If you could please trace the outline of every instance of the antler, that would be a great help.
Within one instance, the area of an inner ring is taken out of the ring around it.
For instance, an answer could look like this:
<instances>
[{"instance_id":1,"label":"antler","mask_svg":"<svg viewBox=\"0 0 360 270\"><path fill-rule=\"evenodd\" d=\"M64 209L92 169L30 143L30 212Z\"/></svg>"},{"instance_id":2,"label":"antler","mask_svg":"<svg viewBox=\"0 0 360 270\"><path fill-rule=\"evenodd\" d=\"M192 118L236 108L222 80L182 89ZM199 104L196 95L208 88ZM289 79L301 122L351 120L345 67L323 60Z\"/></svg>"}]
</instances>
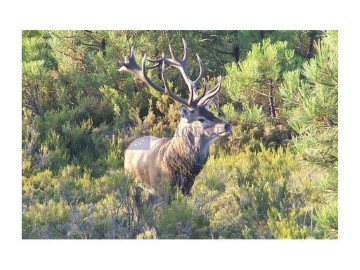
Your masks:
<instances>
[{"instance_id":1,"label":"antler","mask_svg":"<svg viewBox=\"0 0 360 270\"><path fill-rule=\"evenodd\" d=\"M150 66L145 66L147 58L145 52L142 62L142 68L137 63L134 54L134 47L131 48L130 56L126 56L124 64L119 70L120 72L124 71L128 71L134 74L138 78L152 87L159 92L164 93L171 97L171 98L192 109L201 106L206 106L218 92L220 89L220 81L215 87L209 91L207 91L206 85L203 86L204 90L201 95L197 95L195 91L196 91L204 75L204 71L201 59L198 54L196 54L200 69L200 73L195 82L191 80L187 70L188 54L187 44L182 38L184 50L183 60L178 60L174 54L170 44L169 45L169 50L172 58L165 58L164 52L161 58L147 61L157 64ZM187 100L175 94L171 91L165 76L165 65L176 67L182 75L188 87L189 93L189 98ZM162 66L161 77L164 83L164 87L158 85L151 81L147 75L147 69L151 69L159 66L161 64Z\"/></svg>"}]
</instances>

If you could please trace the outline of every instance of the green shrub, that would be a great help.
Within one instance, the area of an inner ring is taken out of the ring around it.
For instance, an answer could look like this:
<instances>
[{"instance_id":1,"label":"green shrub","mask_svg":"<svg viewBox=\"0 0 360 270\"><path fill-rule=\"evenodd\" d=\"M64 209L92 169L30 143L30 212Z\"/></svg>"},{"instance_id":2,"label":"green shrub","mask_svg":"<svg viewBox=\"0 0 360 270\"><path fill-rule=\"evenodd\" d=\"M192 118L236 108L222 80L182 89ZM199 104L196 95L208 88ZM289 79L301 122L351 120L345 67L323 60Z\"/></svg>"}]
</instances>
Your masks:
<instances>
[{"instance_id":1,"label":"green shrub","mask_svg":"<svg viewBox=\"0 0 360 270\"><path fill-rule=\"evenodd\" d=\"M328 204L324 205L320 205L316 210L313 216L314 220L316 223L315 231L315 235L317 238L336 239L338 238L338 205L336 201L332 201Z\"/></svg>"},{"instance_id":2,"label":"green shrub","mask_svg":"<svg viewBox=\"0 0 360 270\"><path fill-rule=\"evenodd\" d=\"M47 239L56 238L63 239L68 237L69 228L69 221L71 213L71 209L70 206L63 202L56 203L52 199L45 204L33 204L29 206L28 210L24 213L22 218L23 232L23 238L28 238L35 239L33 238Z\"/></svg>"},{"instance_id":3,"label":"green shrub","mask_svg":"<svg viewBox=\"0 0 360 270\"><path fill-rule=\"evenodd\" d=\"M281 148L277 150L269 149L260 144L261 151L255 153L247 146L243 152L236 155L210 159L194 185L191 199L206 216L210 222L211 232L214 238L258 238L291 237L297 238L310 237L314 231L311 225L311 209L319 198L314 185L303 175L299 175L302 169L295 156L288 151ZM217 178L218 184L221 188L213 188ZM289 233L278 229L285 226ZM292 223L287 223L290 219Z\"/></svg>"},{"instance_id":4,"label":"green shrub","mask_svg":"<svg viewBox=\"0 0 360 270\"><path fill-rule=\"evenodd\" d=\"M306 226L302 226L298 219L301 214L299 213L299 209L291 209L287 216L283 217L279 211L275 208L270 208L268 211L268 220L267 222L271 233L271 237L278 239L303 239L309 237L310 233L308 228Z\"/></svg>"},{"instance_id":5,"label":"green shrub","mask_svg":"<svg viewBox=\"0 0 360 270\"><path fill-rule=\"evenodd\" d=\"M157 231L159 238L172 239L181 239L188 238L192 239L203 238L210 238L209 229L209 221L203 214L199 213L193 205L192 205L184 198L179 197L177 200L175 200L169 205L165 207L159 218Z\"/></svg>"}]
</instances>

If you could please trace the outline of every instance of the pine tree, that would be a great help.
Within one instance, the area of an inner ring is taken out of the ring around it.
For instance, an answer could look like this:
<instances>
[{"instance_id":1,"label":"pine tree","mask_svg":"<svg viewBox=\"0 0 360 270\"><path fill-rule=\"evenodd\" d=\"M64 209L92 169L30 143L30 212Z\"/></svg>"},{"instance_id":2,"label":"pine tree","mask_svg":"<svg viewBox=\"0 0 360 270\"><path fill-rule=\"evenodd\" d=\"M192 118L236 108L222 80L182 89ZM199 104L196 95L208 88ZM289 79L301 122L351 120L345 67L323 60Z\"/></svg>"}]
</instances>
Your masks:
<instances>
[{"instance_id":1,"label":"pine tree","mask_svg":"<svg viewBox=\"0 0 360 270\"><path fill-rule=\"evenodd\" d=\"M230 96L233 101L238 101L242 102L244 106L250 106L259 105L272 117L276 117L278 109L281 101L278 92L278 87L282 81L282 73L287 70L291 70L297 66L297 57L294 56L294 50L288 48L286 41L278 41L274 43L268 38L259 43L253 44L251 50L247 55L246 59L239 64L232 63L225 66L228 73L226 83Z\"/></svg>"},{"instance_id":2,"label":"pine tree","mask_svg":"<svg viewBox=\"0 0 360 270\"><path fill-rule=\"evenodd\" d=\"M301 79L301 75L299 70L291 71L284 75L285 80L280 89L284 102L285 111L284 114L288 116L288 123L294 130L299 135L295 137L293 146L296 152L309 164L316 166L320 172L317 183L321 195L320 204L316 206L314 218L317 223L315 231L319 237L333 238L337 238L337 195L338 139L338 66L337 31L327 31L321 41L315 44L316 53L313 59L304 64L302 72L305 79Z\"/></svg>"}]
</instances>

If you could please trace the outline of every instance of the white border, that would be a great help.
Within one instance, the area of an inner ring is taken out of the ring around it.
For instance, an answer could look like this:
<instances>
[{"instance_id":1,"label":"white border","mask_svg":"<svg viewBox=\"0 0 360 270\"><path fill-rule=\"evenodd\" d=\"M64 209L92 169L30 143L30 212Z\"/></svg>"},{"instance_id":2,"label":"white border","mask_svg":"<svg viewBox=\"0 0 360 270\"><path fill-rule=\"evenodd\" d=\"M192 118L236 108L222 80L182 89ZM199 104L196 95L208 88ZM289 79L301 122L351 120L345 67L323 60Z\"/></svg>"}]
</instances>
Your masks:
<instances>
[{"instance_id":1,"label":"white border","mask_svg":"<svg viewBox=\"0 0 360 270\"><path fill-rule=\"evenodd\" d=\"M1 51L1 96L0 100L1 118L1 173L0 186L1 228L1 251L0 269L27 269L84 269L139 268L174 269L192 268L231 269L230 267L257 269L340 269L350 265L355 268L359 265L354 248L350 245L358 243L359 213L357 196L360 181L358 172L359 134L357 128L359 121L359 87L358 78L359 48L357 23L358 19L356 1L292 1L230 1L226 0L211 2L182 0L177 2L167 1L126 1L131 3L100 1L13 1L3 4L2 12ZM21 32L24 29L214 29L256 30L261 29L339 29L339 35L340 82L339 105L340 111L339 154L340 158L339 179L339 213L340 239L333 241L326 240L286 241L237 240L223 241L139 241L129 240L109 241L21 240L21 58Z\"/></svg>"}]
</instances>

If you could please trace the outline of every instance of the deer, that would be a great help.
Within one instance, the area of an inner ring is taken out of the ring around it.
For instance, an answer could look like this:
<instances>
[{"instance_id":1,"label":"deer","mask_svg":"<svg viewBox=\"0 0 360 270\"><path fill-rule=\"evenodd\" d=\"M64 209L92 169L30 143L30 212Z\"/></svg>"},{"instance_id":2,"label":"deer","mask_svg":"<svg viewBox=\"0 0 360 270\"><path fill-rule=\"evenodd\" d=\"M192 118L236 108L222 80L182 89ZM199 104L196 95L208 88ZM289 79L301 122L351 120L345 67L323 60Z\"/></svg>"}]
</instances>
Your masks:
<instances>
[{"instance_id":1,"label":"deer","mask_svg":"<svg viewBox=\"0 0 360 270\"><path fill-rule=\"evenodd\" d=\"M168 96L175 101L183 105L180 109L180 121L172 138L160 138L153 136L146 136L135 139L125 151L124 169L127 174L134 176L139 186L156 196L163 180L172 187L178 187L184 195L188 195L195 181L196 176L201 172L209 157L209 146L219 138L231 134L231 126L218 118L208 109L215 95L219 92L221 85L221 79L214 88L208 90L204 78L204 70L201 58L196 54L200 72L199 76L193 81L190 77L187 68L189 54L186 41L182 39L184 51L181 61L175 55L169 43L169 51L172 58L166 58L164 52L159 59L148 60L145 52L141 67L136 63L134 46L131 47L130 55L125 57L125 61L119 71L122 72L126 71L131 73L144 83L160 93ZM170 87L165 74L166 68L174 67L179 70L189 91L188 99L174 93ZM161 85L151 80L146 72L153 68L161 69ZM201 84L202 94L196 94ZM147 61L152 65L147 67Z\"/></svg>"}]
</instances>

